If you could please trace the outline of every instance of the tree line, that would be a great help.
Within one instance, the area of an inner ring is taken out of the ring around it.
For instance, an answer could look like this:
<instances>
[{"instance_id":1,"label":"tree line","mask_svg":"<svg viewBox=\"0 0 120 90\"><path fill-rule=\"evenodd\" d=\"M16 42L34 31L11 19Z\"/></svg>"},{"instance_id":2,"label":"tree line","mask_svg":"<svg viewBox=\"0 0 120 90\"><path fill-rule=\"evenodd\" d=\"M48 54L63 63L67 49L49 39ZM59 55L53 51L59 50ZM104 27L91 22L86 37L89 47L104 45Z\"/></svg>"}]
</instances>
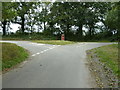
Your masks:
<instances>
[{"instance_id":1,"label":"tree line","mask_svg":"<svg viewBox=\"0 0 120 90\"><path fill-rule=\"evenodd\" d=\"M6 36L8 28L10 28L10 24L13 23L18 24L21 26L17 32L15 32L23 35L24 35L27 33L31 34L32 35L34 33L40 33L40 30L42 30L42 34L51 36L55 36L58 38L60 38L61 34L65 34L65 36L66 40L81 41L85 41L96 40L105 39L107 38L112 41L117 41L118 39L119 34L118 32L120 28L119 15L120 17L120 2L113 3L109 2L62 2L53 2L55 3L49 2L2 2L2 17L1 21L2 25L3 36Z\"/></svg>"}]
</instances>

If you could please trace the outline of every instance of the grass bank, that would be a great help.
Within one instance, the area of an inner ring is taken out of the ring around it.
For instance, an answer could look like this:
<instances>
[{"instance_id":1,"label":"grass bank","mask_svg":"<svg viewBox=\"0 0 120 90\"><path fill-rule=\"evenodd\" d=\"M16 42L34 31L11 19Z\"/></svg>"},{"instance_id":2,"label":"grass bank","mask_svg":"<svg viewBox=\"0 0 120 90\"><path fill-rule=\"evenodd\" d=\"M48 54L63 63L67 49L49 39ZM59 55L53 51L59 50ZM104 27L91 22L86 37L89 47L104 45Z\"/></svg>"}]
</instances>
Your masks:
<instances>
[{"instance_id":1,"label":"grass bank","mask_svg":"<svg viewBox=\"0 0 120 90\"><path fill-rule=\"evenodd\" d=\"M120 72L118 66L118 44L112 44L114 45L109 45L100 47L95 49L95 53L96 52L98 57L99 57L101 62L105 63L108 67L110 67L116 75L120 74Z\"/></svg>"},{"instance_id":2,"label":"grass bank","mask_svg":"<svg viewBox=\"0 0 120 90\"><path fill-rule=\"evenodd\" d=\"M75 44L77 42L67 41L55 40L33 40L32 42L40 43L47 44L60 45Z\"/></svg>"},{"instance_id":3,"label":"grass bank","mask_svg":"<svg viewBox=\"0 0 120 90\"><path fill-rule=\"evenodd\" d=\"M118 77L120 74L118 59L118 44L111 44L113 45L108 45L100 47L93 49L87 51L88 60L89 64L89 68L91 72L94 76L97 84L100 88L109 88L107 87L111 88L116 87L114 88L118 87Z\"/></svg>"},{"instance_id":4,"label":"grass bank","mask_svg":"<svg viewBox=\"0 0 120 90\"><path fill-rule=\"evenodd\" d=\"M5 71L9 69L10 68L11 68L16 65L20 63L25 60L28 56L29 55L27 51L21 47L16 45L17 44L8 43L0 43L1 44L2 44L2 71L4 71L5 69Z\"/></svg>"},{"instance_id":5,"label":"grass bank","mask_svg":"<svg viewBox=\"0 0 120 90\"><path fill-rule=\"evenodd\" d=\"M113 70L113 71L116 75L120 74L120 72L118 66L118 44L111 44L113 45L108 45L96 48L91 50L91 52L94 52L97 56L97 58L98 56L101 62L102 62L107 66Z\"/></svg>"}]
</instances>

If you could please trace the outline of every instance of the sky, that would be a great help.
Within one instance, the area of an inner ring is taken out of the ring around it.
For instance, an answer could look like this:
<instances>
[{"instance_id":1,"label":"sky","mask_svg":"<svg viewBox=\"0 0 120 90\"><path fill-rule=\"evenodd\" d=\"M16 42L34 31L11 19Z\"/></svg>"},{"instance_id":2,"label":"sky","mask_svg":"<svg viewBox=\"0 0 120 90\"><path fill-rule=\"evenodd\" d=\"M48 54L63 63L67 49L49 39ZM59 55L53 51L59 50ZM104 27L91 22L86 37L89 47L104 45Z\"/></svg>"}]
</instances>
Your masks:
<instances>
[{"instance_id":1,"label":"sky","mask_svg":"<svg viewBox=\"0 0 120 90\"><path fill-rule=\"evenodd\" d=\"M14 23L10 24L11 29L9 29L9 32L14 32L14 33L18 30L20 29L18 28L22 27L18 24L12 24ZM87 31L88 29L84 27L83 26L83 30ZM103 24L100 22L96 24L101 25ZM2 32L2 28L0 26L0 32ZM36 29L37 32L37 27L35 27ZM75 26L71 27L74 28L74 27Z\"/></svg>"},{"instance_id":2,"label":"sky","mask_svg":"<svg viewBox=\"0 0 120 90\"><path fill-rule=\"evenodd\" d=\"M10 25L11 29L11 30L8 31L11 32L15 32L20 29L17 27L21 27L20 26L19 24L12 24ZM0 25L0 32L2 32L2 27Z\"/></svg>"},{"instance_id":3,"label":"sky","mask_svg":"<svg viewBox=\"0 0 120 90\"><path fill-rule=\"evenodd\" d=\"M19 24L12 24L9 26L13 29L9 31L15 32L20 29L18 28L21 27Z\"/></svg>"},{"instance_id":4,"label":"sky","mask_svg":"<svg viewBox=\"0 0 120 90\"><path fill-rule=\"evenodd\" d=\"M11 32L15 32L20 29L18 28L21 27L19 24L12 24L10 26L11 28L12 29L8 31ZM87 31L87 28L83 27L83 30ZM37 28L36 26L36 30L37 32ZM74 27L75 26L71 27L74 28Z\"/></svg>"}]
</instances>

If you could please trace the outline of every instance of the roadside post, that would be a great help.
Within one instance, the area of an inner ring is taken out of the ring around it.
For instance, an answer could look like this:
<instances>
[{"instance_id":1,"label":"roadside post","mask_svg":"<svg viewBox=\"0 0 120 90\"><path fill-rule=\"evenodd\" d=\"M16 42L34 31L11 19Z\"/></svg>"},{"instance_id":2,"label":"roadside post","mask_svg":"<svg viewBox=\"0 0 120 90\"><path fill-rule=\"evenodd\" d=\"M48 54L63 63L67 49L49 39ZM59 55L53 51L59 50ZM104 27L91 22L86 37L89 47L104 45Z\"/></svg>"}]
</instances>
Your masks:
<instances>
[{"instance_id":1,"label":"roadside post","mask_svg":"<svg viewBox=\"0 0 120 90\"><path fill-rule=\"evenodd\" d=\"M65 35L63 33L61 36L61 40L65 40Z\"/></svg>"}]
</instances>

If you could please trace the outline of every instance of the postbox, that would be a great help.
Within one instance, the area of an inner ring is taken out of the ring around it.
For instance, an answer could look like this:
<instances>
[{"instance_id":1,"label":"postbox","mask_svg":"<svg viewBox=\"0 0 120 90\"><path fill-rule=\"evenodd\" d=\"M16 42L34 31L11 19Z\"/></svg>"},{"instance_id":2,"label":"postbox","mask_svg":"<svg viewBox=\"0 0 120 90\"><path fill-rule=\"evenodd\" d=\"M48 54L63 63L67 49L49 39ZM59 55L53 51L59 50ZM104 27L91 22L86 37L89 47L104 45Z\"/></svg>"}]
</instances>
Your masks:
<instances>
[{"instance_id":1,"label":"postbox","mask_svg":"<svg viewBox=\"0 0 120 90\"><path fill-rule=\"evenodd\" d=\"M61 40L65 40L65 37L63 33L61 36Z\"/></svg>"}]
</instances>

